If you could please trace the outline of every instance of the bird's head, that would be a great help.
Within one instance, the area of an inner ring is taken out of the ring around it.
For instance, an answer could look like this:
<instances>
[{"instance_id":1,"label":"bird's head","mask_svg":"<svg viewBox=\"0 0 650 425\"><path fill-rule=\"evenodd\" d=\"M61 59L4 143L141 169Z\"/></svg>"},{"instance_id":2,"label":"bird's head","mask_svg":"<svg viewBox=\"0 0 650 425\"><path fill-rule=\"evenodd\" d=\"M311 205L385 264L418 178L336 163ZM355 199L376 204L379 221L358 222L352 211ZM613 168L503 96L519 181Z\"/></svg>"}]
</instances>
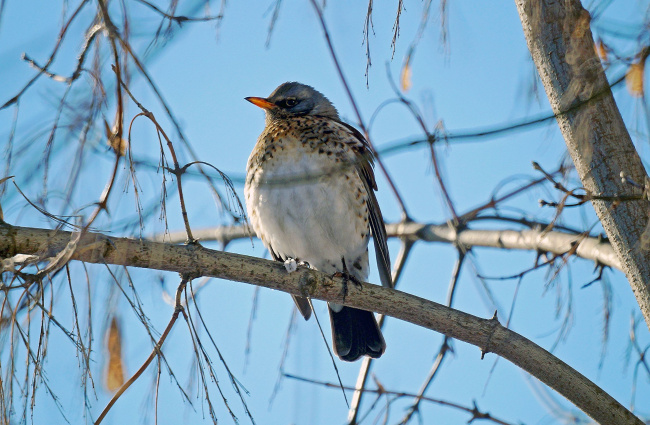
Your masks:
<instances>
[{"instance_id":1,"label":"bird's head","mask_svg":"<svg viewBox=\"0 0 650 425\"><path fill-rule=\"evenodd\" d=\"M339 120L338 111L325 96L310 86L296 82L288 82L282 84L276 88L268 98L252 97L247 97L245 99L266 111L268 119L280 119L307 115L327 117Z\"/></svg>"}]
</instances>

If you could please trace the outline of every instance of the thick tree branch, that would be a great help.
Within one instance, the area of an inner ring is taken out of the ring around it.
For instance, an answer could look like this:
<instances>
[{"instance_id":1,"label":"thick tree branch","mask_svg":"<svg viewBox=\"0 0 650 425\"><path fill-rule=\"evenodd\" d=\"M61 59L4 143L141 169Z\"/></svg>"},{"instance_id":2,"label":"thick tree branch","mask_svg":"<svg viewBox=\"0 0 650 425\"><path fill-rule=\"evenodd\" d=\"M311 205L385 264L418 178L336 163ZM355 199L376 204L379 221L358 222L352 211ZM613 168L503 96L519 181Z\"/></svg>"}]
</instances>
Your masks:
<instances>
[{"instance_id":1,"label":"thick tree branch","mask_svg":"<svg viewBox=\"0 0 650 425\"><path fill-rule=\"evenodd\" d=\"M515 0L519 13L527 43L577 171L586 190L593 195L617 196L630 194L632 188L621 181L619 175L623 171L635 181L645 182L646 172L633 144L615 102L602 66L595 52L590 26L591 17L578 0L555 1L551 0ZM594 199L593 206L619 258L623 269L630 283L648 327L650 327L650 239L646 228L648 221L648 202L644 200L625 202L618 204Z\"/></svg>"},{"instance_id":2,"label":"thick tree branch","mask_svg":"<svg viewBox=\"0 0 650 425\"><path fill-rule=\"evenodd\" d=\"M331 301L395 317L480 347L483 353L492 352L512 362L561 394L601 424L643 424L640 420L605 392L565 363L529 340L500 325L496 317L488 321L403 292L371 284L349 285L347 297L342 297L343 279L331 277L323 273L302 267L296 272L288 274L281 263L242 255L206 249L199 245L182 246L142 240L108 237L102 234L89 232L82 235L72 259L95 263L104 263L177 272L187 277L208 276L249 283L298 295L307 294L316 299ZM70 232L11 226L0 222L0 257L9 258L19 254L37 255L42 258L51 257L65 248L76 235Z\"/></svg>"},{"instance_id":3,"label":"thick tree branch","mask_svg":"<svg viewBox=\"0 0 650 425\"><path fill-rule=\"evenodd\" d=\"M451 226L444 224L428 224L412 222L386 224L388 237L405 238L412 241L418 241L459 244L468 248L475 247L488 247L501 249L524 250L543 252L561 255L571 251L576 243L580 244L575 251L576 256L593 261L599 264L622 270L621 264L610 243L603 239L558 231L530 230L480 230L468 229L457 231ZM225 245L234 240L251 237L243 226L224 226L220 227L193 230L195 237L202 241L218 241ZM156 235L153 239L161 242L184 243L187 237L184 232L173 232L165 235Z\"/></svg>"}]
</instances>

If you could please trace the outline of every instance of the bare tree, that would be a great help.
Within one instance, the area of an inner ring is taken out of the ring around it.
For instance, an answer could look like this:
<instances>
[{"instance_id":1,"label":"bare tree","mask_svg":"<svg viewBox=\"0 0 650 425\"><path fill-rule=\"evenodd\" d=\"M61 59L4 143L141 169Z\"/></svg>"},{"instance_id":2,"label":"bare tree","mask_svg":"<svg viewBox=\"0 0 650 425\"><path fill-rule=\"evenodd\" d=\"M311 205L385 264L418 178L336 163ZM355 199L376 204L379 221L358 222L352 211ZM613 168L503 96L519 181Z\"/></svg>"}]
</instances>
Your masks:
<instances>
[{"instance_id":1,"label":"bare tree","mask_svg":"<svg viewBox=\"0 0 650 425\"><path fill-rule=\"evenodd\" d=\"M405 109L423 136L380 145L371 132L375 116L366 122L345 71L325 6L313 0L308 4L351 109L354 123L378 153L377 174L381 173L401 219L387 224L387 234L399 251L394 259L393 290L365 283L343 290L343 280L303 267L289 274L280 263L226 251L238 241L254 240L236 191L242 175L223 172L196 150L150 69L151 62L170 49L177 35L194 25L213 24L218 37L228 16L225 0L213 12L209 1L170 2L166 7L146 0L112 2L83 0L63 3L61 24L54 46L42 60L25 53L22 60L35 71L25 82L12 84L12 95L0 101L0 109L11 124L5 136L5 164L0 195L0 256L3 260L0 290L0 416L2 425L32 421L42 403L52 403L64 420L70 408L67 383L49 377L59 355L48 348L59 333L77 360L76 374L83 393L82 414L89 423L100 424L150 375L150 402L144 415L158 424L161 379L174 383L178 405L186 404L215 423L223 415L266 423L251 409L246 387L228 361L238 349L218 344L217 326L204 318L206 307L201 292L216 278L256 285L246 351L247 356L261 287L377 312L381 325L394 318L444 335L418 390L401 391L384 385L381 377L371 375L372 359L360 361L356 385L345 382L334 363L338 380L327 382L286 372L289 341L296 327L291 317L272 399L285 379L297 380L325 392L335 389L344 392L339 402L348 404L348 423L415 422L424 403L451 408L474 420L510 425L509 412L490 413L468 404L428 394L458 340L504 358L563 396L599 424L641 424L646 410L635 411L636 383L650 379L650 368L645 357L647 333L639 317L650 327L650 268L648 242L648 176L613 97L612 88L625 80L632 95L643 96L643 67L648 54L646 22L637 37L640 47L630 56L619 52L616 43L593 42L591 27L603 15L600 3L587 12L578 1L516 1L528 46L551 104L550 113L477 131L448 132L441 121L431 126L422 108L428 106L407 96L414 62L433 13L432 1L425 1L405 55L398 84L388 70L392 96L378 110L395 103ZM629 329L629 356L635 358L631 405L625 405L553 353L571 327L571 295L558 291L560 330L550 350L511 329L514 307L522 280L543 270L549 287L556 284L574 261L595 264L594 274L581 280L584 287L600 283L605 294L603 348L589 357L604 359L612 290L607 275L625 274L638 303ZM498 187L468 207L460 207L450 187L443 148L462 139L480 139L555 121L559 124L571 159L550 170L534 161L529 177L507 178L508 188ZM455 253L445 305L398 290L417 243L443 243ZM391 166L391 154L414 149L426 152L445 218L416 221L407 206L409 201ZM496 312L484 319L453 308L461 273L469 271ZM479 248L534 252L533 264L520 263L519 271L491 276L481 273ZM193 188L198 181L211 195L223 225L209 228L192 225L201 212ZM366 53L365 84L369 84L375 8L370 0L362 29ZM125 353L124 330L136 324L149 349L135 360ZM167 349L173 330L185 337L181 355L193 359L188 377ZM498 307L491 281L515 281L516 287L510 310ZM399 0L390 37L391 56L398 50L406 5ZM162 311L146 305L145 294L162 294L170 308L162 320L154 318ZM438 12L442 45L448 49L448 3L442 0ZM275 1L265 43L273 43L279 18L287 6ZM75 63L58 61L69 38L80 40ZM527 212L508 204L525 196L542 196L541 207L550 214L540 217L538 203L525 201ZM23 109L34 99L48 102L44 120ZM571 210L589 214L591 204L599 219L595 222L571 219ZM285 184L305 184L322 176L298 176ZM0 22L13 18L0 0ZM26 131L19 117L28 114L32 131ZM562 420L573 423L585 419L568 413ZM406 401L407 412L394 413L399 401ZM625 71L620 76L606 74L611 68ZM129 373L129 362L138 363L136 371ZM229 385L218 379L225 374Z\"/></svg>"}]
</instances>

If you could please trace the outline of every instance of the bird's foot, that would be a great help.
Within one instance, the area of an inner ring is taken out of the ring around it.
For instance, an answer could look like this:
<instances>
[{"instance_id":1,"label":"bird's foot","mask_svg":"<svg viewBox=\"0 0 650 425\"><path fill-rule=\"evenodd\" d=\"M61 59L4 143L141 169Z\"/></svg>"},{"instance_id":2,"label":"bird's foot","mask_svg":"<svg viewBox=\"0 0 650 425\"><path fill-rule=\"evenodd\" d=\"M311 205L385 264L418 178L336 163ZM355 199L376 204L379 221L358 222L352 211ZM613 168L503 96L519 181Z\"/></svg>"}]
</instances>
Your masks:
<instances>
[{"instance_id":1,"label":"bird's foot","mask_svg":"<svg viewBox=\"0 0 650 425\"><path fill-rule=\"evenodd\" d=\"M348 287L349 275L346 273L339 272L335 272L332 276L333 277L340 278L344 278L341 293L344 302L348 292Z\"/></svg>"},{"instance_id":2,"label":"bird's foot","mask_svg":"<svg viewBox=\"0 0 650 425\"><path fill-rule=\"evenodd\" d=\"M343 285L341 293L344 302L348 292L348 283L351 282L361 289L362 284L360 280L353 275L349 273L347 268L346 263L344 258L342 258L343 270L342 272L337 272L333 274L333 277L343 278Z\"/></svg>"},{"instance_id":3,"label":"bird's foot","mask_svg":"<svg viewBox=\"0 0 650 425\"><path fill-rule=\"evenodd\" d=\"M284 262L284 266L287 272L291 273L297 270L298 264L294 258L287 258Z\"/></svg>"},{"instance_id":4,"label":"bird's foot","mask_svg":"<svg viewBox=\"0 0 650 425\"><path fill-rule=\"evenodd\" d=\"M308 263L303 261L302 261L289 257L284 262L284 266L288 273L292 273L292 272L296 271L299 266L303 266L310 267Z\"/></svg>"}]
</instances>

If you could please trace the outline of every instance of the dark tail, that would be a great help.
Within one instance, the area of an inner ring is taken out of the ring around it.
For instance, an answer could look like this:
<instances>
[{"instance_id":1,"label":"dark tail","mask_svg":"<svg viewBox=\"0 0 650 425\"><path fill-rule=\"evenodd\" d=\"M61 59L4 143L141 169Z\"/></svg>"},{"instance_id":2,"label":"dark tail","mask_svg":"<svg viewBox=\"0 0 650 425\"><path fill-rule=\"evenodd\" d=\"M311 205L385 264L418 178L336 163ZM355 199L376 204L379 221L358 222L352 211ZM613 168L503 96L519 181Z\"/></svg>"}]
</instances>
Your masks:
<instances>
[{"instance_id":1,"label":"dark tail","mask_svg":"<svg viewBox=\"0 0 650 425\"><path fill-rule=\"evenodd\" d=\"M306 321L310 318L312 310L311 311L311 306L308 299L300 296L292 295L294 301L299 311Z\"/></svg>"},{"instance_id":2,"label":"dark tail","mask_svg":"<svg viewBox=\"0 0 650 425\"><path fill-rule=\"evenodd\" d=\"M363 355L367 355L373 358L378 358L384 353L386 346L384 339L372 312L343 306L338 313L329 308L331 322L334 351L341 360L353 362Z\"/></svg>"}]
</instances>

